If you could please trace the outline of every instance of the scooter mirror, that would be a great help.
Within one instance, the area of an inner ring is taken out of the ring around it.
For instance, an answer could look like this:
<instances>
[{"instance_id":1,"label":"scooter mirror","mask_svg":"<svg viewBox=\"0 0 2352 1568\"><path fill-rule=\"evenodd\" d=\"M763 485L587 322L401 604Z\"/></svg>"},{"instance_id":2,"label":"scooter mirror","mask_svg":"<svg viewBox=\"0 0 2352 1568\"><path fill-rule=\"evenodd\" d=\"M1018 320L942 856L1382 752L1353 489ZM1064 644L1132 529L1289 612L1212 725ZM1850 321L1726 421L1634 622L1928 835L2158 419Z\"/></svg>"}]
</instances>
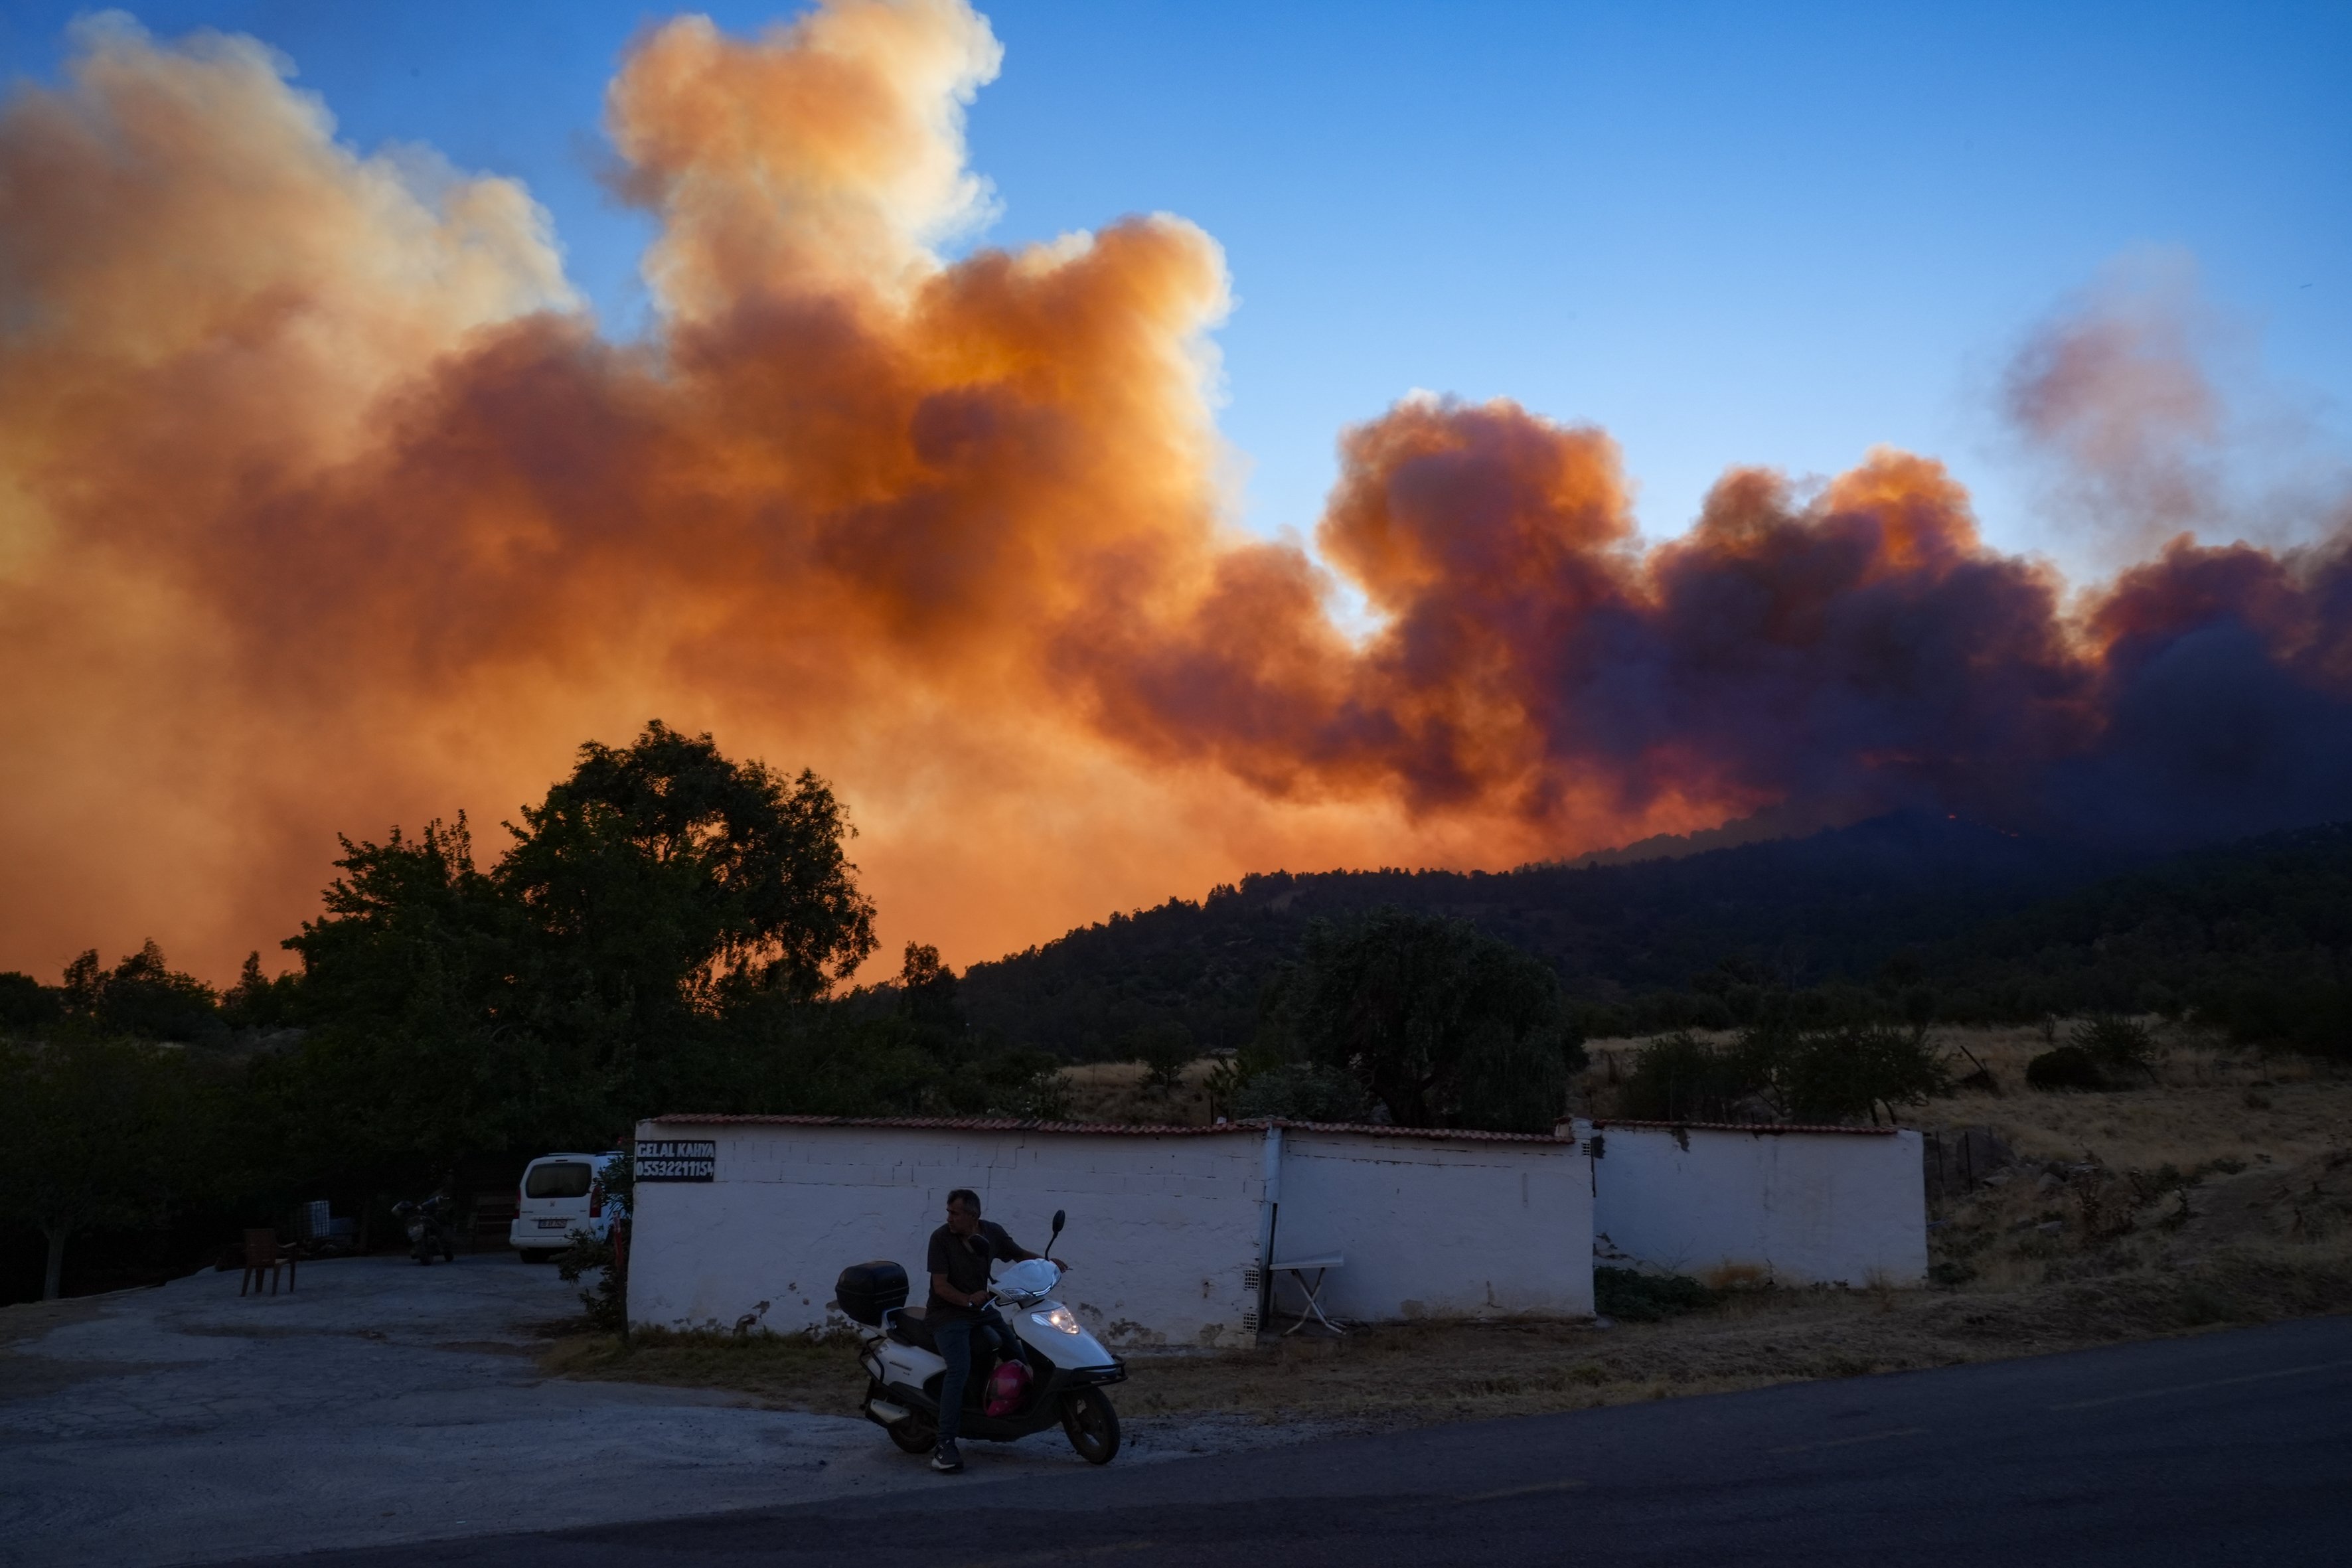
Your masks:
<instances>
[{"instance_id":1,"label":"scooter mirror","mask_svg":"<svg viewBox=\"0 0 2352 1568\"><path fill-rule=\"evenodd\" d=\"M1065 1228L1066 1219L1066 1211L1056 1210L1052 1217L1051 1224L1051 1232L1056 1236Z\"/></svg>"}]
</instances>

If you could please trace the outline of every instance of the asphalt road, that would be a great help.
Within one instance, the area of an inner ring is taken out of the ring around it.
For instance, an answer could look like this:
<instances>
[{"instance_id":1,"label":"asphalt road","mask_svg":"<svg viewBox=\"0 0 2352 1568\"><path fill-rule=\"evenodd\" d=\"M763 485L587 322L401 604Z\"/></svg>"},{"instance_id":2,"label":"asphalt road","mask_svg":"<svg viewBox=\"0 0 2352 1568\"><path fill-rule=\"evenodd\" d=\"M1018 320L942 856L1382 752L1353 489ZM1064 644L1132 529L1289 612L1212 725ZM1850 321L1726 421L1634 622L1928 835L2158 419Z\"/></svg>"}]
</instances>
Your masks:
<instances>
[{"instance_id":1,"label":"asphalt road","mask_svg":"<svg viewBox=\"0 0 2352 1568\"><path fill-rule=\"evenodd\" d=\"M2352 1319L2339 1317L2043 1358L1303 1445L1293 1448L1030 1479L989 1479L983 1465L923 1490L689 1519L272 1559L310 1568L499 1564L502 1568L669 1568L906 1562L939 1568L1100 1563L1143 1568L1248 1562L1290 1568L1505 1563L1852 1564L2284 1565L2352 1563Z\"/></svg>"}]
</instances>

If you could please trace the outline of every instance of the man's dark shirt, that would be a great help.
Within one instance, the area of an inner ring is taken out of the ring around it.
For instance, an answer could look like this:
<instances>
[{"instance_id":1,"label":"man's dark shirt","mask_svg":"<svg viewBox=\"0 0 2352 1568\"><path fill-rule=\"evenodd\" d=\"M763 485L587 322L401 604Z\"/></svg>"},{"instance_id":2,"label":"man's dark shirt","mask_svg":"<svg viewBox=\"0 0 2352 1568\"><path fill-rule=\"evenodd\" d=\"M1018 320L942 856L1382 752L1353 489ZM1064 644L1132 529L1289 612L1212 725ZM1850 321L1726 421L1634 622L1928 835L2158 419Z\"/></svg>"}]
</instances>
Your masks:
<instances>
[{"instance_id":1,"label":"man's dark shirt","mask_svg":"<svg viewBox=\"0 0 2352 1568\"><path fill-rule=\"evenodd\" d=\"M929 1239L927 1274L946 1276L950 1286L966 1294L982 1294L987 1290L992 1259L1012 1259L1024 1251L1001 1226L982 1219L973 1236L958 1237L946 1225L936 1229ZM932 1321L979 1318L982 1309L946 1301L934 1289L929 1297L927 1318Z\"/></svg>"}]
</instances>

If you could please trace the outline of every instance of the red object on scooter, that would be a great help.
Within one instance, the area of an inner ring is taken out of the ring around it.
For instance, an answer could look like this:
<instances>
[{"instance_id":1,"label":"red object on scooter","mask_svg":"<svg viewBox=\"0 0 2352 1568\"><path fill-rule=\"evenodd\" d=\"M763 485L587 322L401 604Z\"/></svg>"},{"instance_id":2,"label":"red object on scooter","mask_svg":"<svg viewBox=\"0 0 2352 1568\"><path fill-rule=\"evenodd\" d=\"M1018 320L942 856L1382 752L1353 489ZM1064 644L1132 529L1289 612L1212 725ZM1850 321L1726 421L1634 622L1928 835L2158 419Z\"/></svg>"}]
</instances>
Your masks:
<instances>
[{"instance_id":1,"label":"red object on scooter","mask_svg":"<svg viewBox=\"0 0 2352 1568\"><path fill-rule=\"evenodd\" d=\"M1007 1416L1018 1411L1025 1398L1031 1383L1031 1372L1024 1363L1016 1360L1004 1362L997 1366L990 1376L984 1410L991 1418Z\"/></svg>"}]
</instances>

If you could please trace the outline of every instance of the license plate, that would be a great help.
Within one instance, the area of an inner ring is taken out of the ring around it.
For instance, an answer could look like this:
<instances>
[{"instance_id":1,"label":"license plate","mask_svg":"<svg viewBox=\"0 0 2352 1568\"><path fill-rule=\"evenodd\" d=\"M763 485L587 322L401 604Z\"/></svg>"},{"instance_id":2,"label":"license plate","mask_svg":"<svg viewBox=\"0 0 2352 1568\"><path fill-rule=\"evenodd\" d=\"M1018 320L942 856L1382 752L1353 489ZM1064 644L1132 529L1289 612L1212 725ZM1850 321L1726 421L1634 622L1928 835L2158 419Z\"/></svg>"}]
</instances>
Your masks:
<instances>
[{"instance_id":1,"label":"license plate","mask_svg":"<svg viewBox=\"0 0 2352 1568\"><path fill-rule=\"evenodd\" d=\"M541 1219L536 1222L539 1228L543 1229L562 1229L566 1225L566 1220L559 1219Z\"/></svg>"}]
</instances>

